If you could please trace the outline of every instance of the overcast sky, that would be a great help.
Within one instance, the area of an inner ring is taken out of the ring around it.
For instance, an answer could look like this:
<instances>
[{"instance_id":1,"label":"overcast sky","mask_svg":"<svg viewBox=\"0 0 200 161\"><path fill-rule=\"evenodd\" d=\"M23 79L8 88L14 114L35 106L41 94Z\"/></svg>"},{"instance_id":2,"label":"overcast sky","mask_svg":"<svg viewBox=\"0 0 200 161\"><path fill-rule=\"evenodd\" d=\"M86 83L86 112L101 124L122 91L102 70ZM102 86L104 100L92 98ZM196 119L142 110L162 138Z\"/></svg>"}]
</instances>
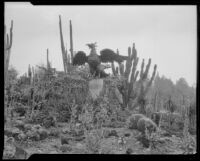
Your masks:
<instances>
[{"instance_id":1,"label":"overcast sky","mask_svg":"<svg viewBox=\"0 0 200 161\"><path fill-rule=\"evenodd\" d=\"M46 49L49 48L49 58L53 66L59 70L63 70L62 53L61 53L59 29L59 15L62 15L62 21L64 40L69 51L69 20L72 20L73 29L74 51L82 50L88 53L90 49L84 44L93 42L97 42L97 52L104 48L110 48L114 50L119 49L120 54L125 55L127 54L128 47L135 43L139 58L139 68L143 58L148 62L148 58L152 58L152 63L150 73L152 73L154 63L158 65L158 71L161 76L164 75L176 82L180 77L184 77L190 85L196 84L197 39L196 6L189 5L181 6L172 6L168 5L164 6L140 6L134 5L125 6L121 5L99 6L95 5L87 6L34 6L29 3L13 2L7 2L5 5L5 23L8 28L12 19L14 20L13 35L13 45L11 51L10 63L22 74L26 72L29 64L33 66L42 62L46 64Z\"/></svg>"}]
</instances>

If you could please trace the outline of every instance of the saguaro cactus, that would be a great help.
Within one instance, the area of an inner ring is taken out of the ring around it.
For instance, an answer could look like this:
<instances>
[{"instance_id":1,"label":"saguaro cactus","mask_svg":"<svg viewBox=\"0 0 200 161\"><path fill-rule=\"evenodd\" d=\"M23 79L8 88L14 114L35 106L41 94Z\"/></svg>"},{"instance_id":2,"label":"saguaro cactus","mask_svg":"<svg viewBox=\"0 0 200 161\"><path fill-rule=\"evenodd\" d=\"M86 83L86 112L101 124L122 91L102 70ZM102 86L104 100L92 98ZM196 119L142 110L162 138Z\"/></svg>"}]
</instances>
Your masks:
<instances>
[{"instance_id":1,"label":"saguaro cactus","mask_svg":"<svg viewBox=\"0 0 200 161\"><path fill-rule=\"evenodd\" d=\"M4 24L4 73L5 79L4 82L5 80L5 85L6 87L7 80L8 70L10 57L12 44L13 36L13 20L11 21L10 34L10 38L9 36L6 32L6 27Z\"/></svg>"},{"instance_id":2,"label":"saguaro cactus","mask_svg":"<svg viewBox=\"0 0 200 161\"><path fill-rule=\"evenodd\" d=\"M62 26L61 17L59 14L59 25L60 33L61 47L62 52L63 64L65 73L67 73L67 48L65 48L63 36L62 31Z\"/></svg>"}]
</instances>

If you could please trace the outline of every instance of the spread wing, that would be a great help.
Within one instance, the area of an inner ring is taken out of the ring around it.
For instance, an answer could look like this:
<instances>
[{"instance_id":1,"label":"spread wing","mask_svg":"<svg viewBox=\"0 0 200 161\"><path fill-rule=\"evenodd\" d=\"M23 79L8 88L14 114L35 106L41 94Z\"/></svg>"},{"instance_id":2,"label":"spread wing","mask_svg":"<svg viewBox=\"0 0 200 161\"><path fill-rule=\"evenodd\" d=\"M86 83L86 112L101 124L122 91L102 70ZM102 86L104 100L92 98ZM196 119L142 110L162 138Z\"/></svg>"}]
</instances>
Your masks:
<instances>
[{"instance_id":1,"label":"spread wing","mask_svg":"<svg viewBox=\"0 0 200 161\"><path fill-rule=\"evenodd\" d=\"M87 61L87 57L85 53L86 52L80 51L79 50L75 56L74 55L73 61L73 65L82 65L86 63Z\"/></svg>"},{"instance_id":2,"label":"spread wing","mask_svg":"<svg viewBox=\"0 0 200 161\"><path fill-rule=\"evenodd\" d=\"M123 62L124 60L128 60L128 56L125 56L119 55L112 50L110 49L104 49L100 51L100 56L101 62L105 63L107 62L111 62L115 61L119 63Z\"/></svg>"}]
</instances>

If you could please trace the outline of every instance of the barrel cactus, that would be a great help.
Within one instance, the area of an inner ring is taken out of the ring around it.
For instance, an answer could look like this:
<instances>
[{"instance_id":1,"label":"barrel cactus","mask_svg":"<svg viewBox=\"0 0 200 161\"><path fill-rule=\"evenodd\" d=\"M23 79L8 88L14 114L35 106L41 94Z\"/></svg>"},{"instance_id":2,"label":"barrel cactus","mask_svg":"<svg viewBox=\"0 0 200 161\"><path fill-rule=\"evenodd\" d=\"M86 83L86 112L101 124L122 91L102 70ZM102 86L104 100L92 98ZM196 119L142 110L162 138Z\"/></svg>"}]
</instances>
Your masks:
<instances>
[{"instance_id":1,"label":"barrel cactus","mask_svg":"<svg viewBox=\"0 0 200 161\"><path fill-rule=\"evenodd\" d=\"M127 127L130 129L137 129L137 126L138 120L144 117L146 117L142 114L133 114L128 118L126 124L127 122Z\"/></svg>"}]
</instances>

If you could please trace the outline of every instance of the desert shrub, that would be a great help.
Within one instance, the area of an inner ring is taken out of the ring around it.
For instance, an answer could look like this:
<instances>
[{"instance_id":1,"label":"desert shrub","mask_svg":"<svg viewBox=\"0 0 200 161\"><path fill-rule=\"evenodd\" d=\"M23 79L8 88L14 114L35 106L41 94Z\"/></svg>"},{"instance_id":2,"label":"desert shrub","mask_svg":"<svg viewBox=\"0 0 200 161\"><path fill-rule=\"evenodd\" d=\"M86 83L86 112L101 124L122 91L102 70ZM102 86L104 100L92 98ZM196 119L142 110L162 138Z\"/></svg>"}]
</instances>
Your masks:
<instances>
[{"instance_id":1,"label":"desert shrub","mask_svg":"<svg viewBox=\"0 0 200 161\"><path fill-rule=\"evenodd\" d=\"M72 151L72 147L70 145L66 144L62 145L61 145L60 149L64 154L64 152L68 152Z\"/></svg>"},{"instance_id":2,"label":"desert shrub","mask_svg":"<svg viewBox=\"0 0 200 161\"><path fill-rule=\"evenodd\" d=\"M192 154L196 153L196 142L195 138L192 137L189 133L189 117L187 114L185 117L184 123L183 136L182 140L183 138L182 147L183 151L184 149L184 154Z\"/></svg>"},{"instance_id":3,"label":"desert shrub","mask_svg":"<svg viewBox=\"0 0 200 161\"><path fill-rule=\"evenodd\" d=\"M19 120L15 120L12 125L13 126L19 128L21 130L25 130L25 123L23 121Z\"/></svg>"},{"instance_id":4,"label":"desert shrub","mask_svg":"<svg viewBox=\"0 0 200 161\"><path fill-rule=\"evenodd\" d=\"M19 135L18 134L19 139L24 141L26 140L30 140L37 141L46 139L48 136L48 131L40 126L39 124L34 125L28 124L27 124L24 130L23 134Z\"/></svg>"},{"instance_id":5,"label":"desert shrub","mask_svg":"<svg viewBox=\"0 0 200 161\"><path fill-rule=\"evenodd\" d=\"M11 141L11 137L9 137L5 136L4 139L4 148L3 155L3 159L13 159L15 154L16 150L12 142ZM12 139L13 141L13 138Z\"/></svg>"},{"instance_id":6,"label":"desert shrub","mask_svg":"<svg viewBox=\"0 0 200 161\"><path fill-rule=\"evenodd\" d=\"M184 121L181 115L182 114L176 113L172 113L174 114L171 114L170 118L171 116L171 124L170 122L171 126L171 129L176 130L183 130L184 125Z\"/></svg>"},{"instance_id":7,"label":"desert shrub","mask_svg":"<svg viewBox=\"0 0 200 161\"><path fill-rule=\"evenodd\" d=\"M40 136L40 138L41 140L46 139L48 137L48 133L47 130L41 128L37 130L39 131L38 132Z\"/></svg>"},{"instance_id":8,"label":"desert shrub","mask_svg":"<svg viewBox=\"0 0 200 161\"><path fill-rule=\"evenodd\" d=\"M24 106L23 104L16 102L13 104L13 107L11 111L12 116L14 112L15 113L19 114L19 116L24 116L27 112L29 108L28 106Z\"/></svg>"},{"instance_id":9,"label":"desert shrub","mask_svg":"<svg viewBox=\"0 0 200 161\"><path fill-rule=\"evenodd\" d=\"M158 125L156 126L160 126L163 129L176 131L180 131L183 130L184 123L183 119L184 120L181 114L177 113L172 113L160 111L161 112L156 112L152 114L151 119Z\"/></svg>"},{"instance_id":10,"label":"desert shrub","mask_svg":"<svg viewBox=\"0 0 200 161\"><path fill-rule=\"evenodd\" d=\"M12 137L16 139L18 139L18 135L22 133L23 133L23 131L16 127L12 127L12 129L10 126L9 128L5 128L4 131L4 135L9 136L7 137Z\"/></svg>"},{"instance_id":11,"label":"desert shrub","mask_svg":"<svg viewBox=\"0 0 200 161\"><path fill-rule=\"evenodd\" d=\"M145 117L143 114L133 114L127 119L126 126L130 129L137 129L137 124L139 119Z\"/></svg>"},{"instance_id":12,"label":"desert shrub","mask_svg":"<svg viewBox=\"0 0 200 161\"><path fill-rule=\"evenodd\" d=\"M35 130L31 130L26 133L28 139L35 141L39 141L40 139L40 134Z\"/></svg>"}]
</instances>

